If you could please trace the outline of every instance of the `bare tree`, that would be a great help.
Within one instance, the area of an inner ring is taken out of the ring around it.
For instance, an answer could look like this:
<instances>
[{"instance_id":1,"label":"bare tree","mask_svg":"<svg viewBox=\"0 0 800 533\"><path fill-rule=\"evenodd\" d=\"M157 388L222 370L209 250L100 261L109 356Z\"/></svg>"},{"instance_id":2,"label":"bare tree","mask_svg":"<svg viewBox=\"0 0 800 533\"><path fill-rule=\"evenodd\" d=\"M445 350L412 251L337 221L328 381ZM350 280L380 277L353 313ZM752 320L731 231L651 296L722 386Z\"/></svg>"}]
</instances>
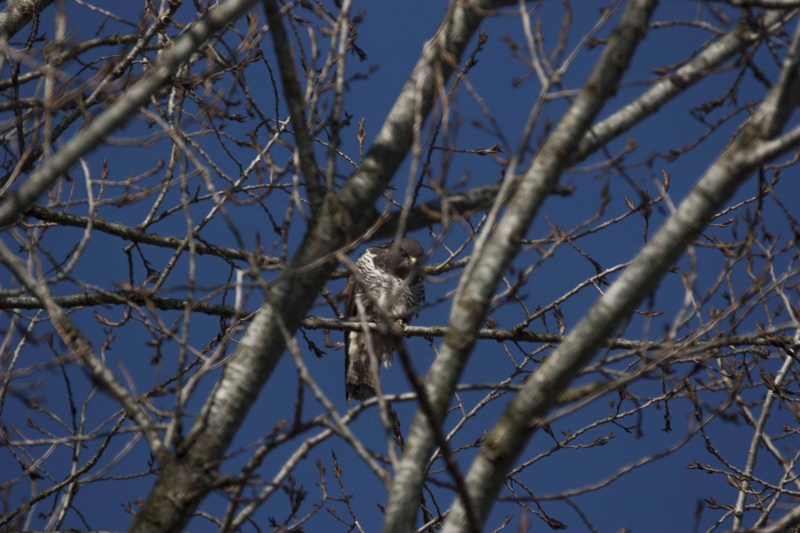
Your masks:
<instances>
[{"instance_id":1,"label":"bare tree","mask_svg":"<svg viewBox=\"0 0 800 533\"><path fill-rule=\"evenodd\" d=\"M0 183L2 349L0 353L1 529L179 531L189 528L240 530L477 531L526 527L538 520L553 529L602 530L625 527L639 493L625 480L648 468L656 481L680 461L682 507L656 511L694 529L780 531L800 525L797 428L800 266L797 213L800 124L792 114L800 102L800 3L789 0L660 3L656 0L609 0L598 12L566 1L452 0L401 88L386 86L395 66L370 63L374 49L391 49L392 20L371 15L376 6L340 2L228 0L211 4L9 0L0 16L3 156ZM341 309L346 276L367 290L351 258L363 245L410 234L424 244L427 303L415 325L347 320ZM342 336L368 327L397 340L397 364L371 399L348 407L344 400ZM621 486L629 492L623 502L598 501ZM374 116L373 102L392 102L385 116Z\"/></svg>"}]
</instances>

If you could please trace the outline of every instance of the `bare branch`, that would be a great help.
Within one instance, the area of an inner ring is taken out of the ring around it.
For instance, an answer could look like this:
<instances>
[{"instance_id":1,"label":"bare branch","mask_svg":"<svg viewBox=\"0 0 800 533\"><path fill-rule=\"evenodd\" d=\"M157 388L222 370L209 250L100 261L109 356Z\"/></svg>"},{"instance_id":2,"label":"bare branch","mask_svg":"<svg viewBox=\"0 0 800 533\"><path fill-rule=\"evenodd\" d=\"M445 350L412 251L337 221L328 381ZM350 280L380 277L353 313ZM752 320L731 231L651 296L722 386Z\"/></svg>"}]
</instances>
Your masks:
<instances>
[{"instance_id":1,"label":"bare branch","mask_svg":"<svg viewBox=\"0 0 800 533\"><path fill-rule=\"evenodd\" d=\"M76 163L78 159L96 148L108 134L124 125L152 95L170 79L181 64L193 54L199 46L230 21L242 15L256 0L230 0L215 8L193 23L168 51L163 53L158 63L152 67L146 76L103 112L92 120L53 156L48 158L21 184L13 191L7 190L0 204L0 228L8 226L23 212L60 176Z\"/></svg>"},{"instance_id":2,"label":"bare branch","mask_svg":"<svg viewBox=\"0 0 800 533\"><path fill-rule=\"evenodd\" d=\"M784 65L783 82L776 84L753 117L746 123L741 133L721 155L653 238L648 242L621 276L589 311L555 351L532 376L507 408L474 461L467 478L473 500L491 502L505 476L537 425L529 422L543 417L552 406L552 402L590 358L603 342L631 312L636 304L650 292L663 274L672 266L694 237L709 221L722 204L753 171L756 166L764 164L767 160L756 160L751 153L773 136L776 129L784 125L794 109L795 102L784 98L786 87L798 74L796 56L789 55ZM457 503L449 516L445 531L454 531L464 520Z\"/></svg>"},{"instance_id":3,"label":"bare branch","mask_svg":"<svg viewBox=\"0 0 800 533\"><path fill-rule=\"evenodd\" d=\"M39 17L41 12L52 3L53 0L9 0L7 5L0 13L0 34L7 40L11 38L24 27L35 17Z\"/></svg>"},{"instance_id":4,"label":"bare branch","mask_svg":"<svg viewBox=\"0 0 800 533\"><path fill-rule=\"evenodd\" d=\"M568 158L608 98L614 93L639 41L645 33L648 20L657 2L630 2L622 19L590 76L585 90L581 92L521 179L508 204L508 210L489 240L485 237L483 249L479 243L467 270L461 280L451 314L450 329L441 351L426 378L426 386L436 418L432 420L420 413L415 416L407 446L392 488L385 526L385 531L406 531L411 529L424 474L423 466L432 449L433 442L429 424L440 424L458 379L475 342L475 335L499 279L518 249L520 240L542 203L555 186ZM489 492L479 495L468 482L478 524L482 525L494 498L488 497ZM449 523L453 521L453 513L461 513L456 522L465 527L463 511L455 507L449 516ZM496 490L488 484L481 489Z\"/></svg>"},{"instance_id":5,"label":"bare branch","mask_svg":"<svg viewBox=\"0 0 800 533\"><path fill-rule=\"evenodd\" d=\"M320 183L319 168L315 160L311 138L309 135L302 92L295 68L295 62L281 18L280 10L275 0L264 0L263 5L270 27L270 33L274 45L283 84L284 93L291 113L293 128L297 144L298 155L300 166L306 181L306 185L313 214L318 214L323 202L325 191Z\"/></svg>"},{"instance_id":6,"label":"bare branch","mask_svg":"<svg viewBox=\"0 0 800 533\"><path fill-rule=\"evenodd\" d=\"M160 439L153 422L140 406L138 402L106 366L102 360L97 356L88 340L54 301L50 292L44 283L40 283L28 274L20 260L0 241L0 259L26 287L31 293L35 294L47 312L56 331L62 340L83 363L94 381L123 407L128 415L140 428L146 438L155 457L162 459L166 454L166 449Z\"/></svg>"}]
</instances>

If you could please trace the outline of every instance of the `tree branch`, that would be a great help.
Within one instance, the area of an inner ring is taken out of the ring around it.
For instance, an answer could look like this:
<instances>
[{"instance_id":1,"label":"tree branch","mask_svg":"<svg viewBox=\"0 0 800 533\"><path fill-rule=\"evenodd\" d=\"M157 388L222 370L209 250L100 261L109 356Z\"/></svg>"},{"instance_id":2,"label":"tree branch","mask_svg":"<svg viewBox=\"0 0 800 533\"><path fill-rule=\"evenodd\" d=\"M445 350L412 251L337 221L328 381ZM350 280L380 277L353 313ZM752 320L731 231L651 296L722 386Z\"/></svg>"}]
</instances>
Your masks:
<instances>
[{"instance_id":1,"label":"tree branch","mask_svg":"<svg viewBox=\"0 0 800 533\"><path fill-rule=\"evenodd\" d=\"M718 67L735 55L740 53L754 42L762 38L764 30L758 27L751 27L747 18L742 18L739 25L672 73L661 78L640 96L602 121L593 126L585 136L576 151L573 164L583 160L613 139L628 131L647 117L653 115L667 103L685 92L691 87L708 76L709 71ZM765 13L760 25L768 28L784 22L797 13L774 10Z\"/></svg>"},{"instance_id":2,"label":"tree branch","mask_svg":"<svg viewBox=\"0 0 800 533\"><path fill-rule=\"evenodd\" d=\"M325 191L322 186L319 175L319 168L315 160L311 138L309 134L305 113L305 104L302 92L295 68L295 63L287 35L283 26L279 7L274 0L263 0L263 4L270 28L270 32L275 50L284 90L291 116L295 138L297 142L297 149L300 168L305 178L312 213L317 214L323 203Z\"/></svg>"},{"instance_id":3,"label":"tree branch","mask_svg":"<svg viewBox=\"0 0 800 533\"><path fill-rule=\"evenodd\" d=\"M229 0L218 5L196 21L177 39L172 47L162 53L159 61L147 72L143 78L100 114L87 123L66 145L41 163L31 175L13 191L8 191L0 203L0 228L4 228L15 221L52 183L71 168L80 158L95 149L109 133L123 126L150 98L201 45L221 28L245 12L256 0Z\"/></svg>"},{"instance_id":4,"label":"tree branch","mask_svg":"<svg viewBox=\"0 0 800 533\"><path fill-rule=\"evenodd\" d=\"M771 138L777 128L783 127L792 113L797 98L785 98L787 87L795 83L799 58L790 52L785 60L781 77L738 136L721 155L650 241L643 248L624 272L529 379L508 406L490 434L473 463L467 478L473 503L484 506L491 506L503 480L537 427L533 421L545 416L555 400L602 344L629 315L637 304L650 293L664 274L668 271L701 229L711 220L715 213L757 166L767 162L753 157L752 153ZM451 509L444 532L456 531L465 521L461 502L457 501ZM791 49L796 50L797 32Z\"/></svg>"},{"instance_id":5,"label":"tree branch","mask_svg":"<svg viewBox=\"0 0 800 533\"><path fill-rule=\"evenodd\" d=\"M415 120L429 116L440 81L448 78L483 16L498 3L485 0L453 3L435 36L426 44L421 57L397 99L362 164L337 196L328 190L322 208L316 216L298 249L274 285L265 290L265 302L254 317L226 365L223 374L208 399L174 462L164 467L144 505L135 518L131 529L136 531L169 532L182 530L194 511L213 485L216 468L260 391L272 373L286 347L285 332L294 333L337 265L336 253L369 228L375 219L363 213L374 213L374 205L412 147Z\"/></svg>"},{"instance_id":6,"label":"tree branch","mask_svg":"<svg viewBox=\"0 0 800 533\"><path fill-rule=\"evenodd\" d=\"M166 449L152 420L139 405L138 401L132 396L128 390L105 365L103 361L95 353L89 341L55 302L48 288L44 282L35 279L29 274L20 260L0 241L0 261L5 264L14 275L41 303L46 310L55 329L61 339L69 348L72 353L79 358L95 383L121 405L127 414L137 425L146 439L154 456L160 461L166 457Z\"/></svg>"},{"instance_id":7,"label":"tree branch","mask_svg":"<svg viewBox=\"0 0 800 533\"><path fill-rule=\"evenodd\" d=\"M52 4L53 0L9 0L8 4L0 13L0 36L8 40L31 21L34 17L38 17L45 8Z\"/></svg>"},{"instance_id":8,"label":"tree branch","mask_svg":"<svg viewBox=\"0 0 800 533\"><path fill-rule=\"evenodd\" d=\"M477 246L471 262L459 285L450 318L450 328L443 345L426 378L426 389L437 418L432 420L418 411L412 424L404 454L391 490L384 531L389 532L404 532L413 529L416 507L425 473L425 465L435 442L429 425L441 423L461 373L476 341L476 335L499 279L518 251L520 242L533 218L555 185L579 143L604 104L614 93L639 41L646 32L648 20L657 3L653 0L631 1L586 84L524 174L508 203L507 211L490 238L486 237ZM469 487L479 527L483 524L493 500L473 492ZM450 511L458 513L462 529L466 526L464 510L457 506Z\"/></svg>"}]
</instances>

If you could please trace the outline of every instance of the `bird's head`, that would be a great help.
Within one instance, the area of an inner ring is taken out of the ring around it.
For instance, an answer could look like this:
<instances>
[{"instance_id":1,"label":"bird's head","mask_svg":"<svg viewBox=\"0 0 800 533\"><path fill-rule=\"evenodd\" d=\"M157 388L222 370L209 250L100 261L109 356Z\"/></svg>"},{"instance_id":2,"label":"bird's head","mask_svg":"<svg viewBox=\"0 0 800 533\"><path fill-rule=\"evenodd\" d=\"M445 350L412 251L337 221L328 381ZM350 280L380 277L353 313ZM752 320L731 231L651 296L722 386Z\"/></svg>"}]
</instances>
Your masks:
<instances>
[{"instance_id":1,"label":"bird's head","mask_svg":"<svg viewBox=\"0 0 800 533\"><path fill-rule=\"evenodd\" d=\"M404 277L410 274L415 264L423 259L424 251L419 241L409 238L402 238L386 244L391 254L391 263L394 267L395 272L399 275Z\"/></svg>"}]
</instances>

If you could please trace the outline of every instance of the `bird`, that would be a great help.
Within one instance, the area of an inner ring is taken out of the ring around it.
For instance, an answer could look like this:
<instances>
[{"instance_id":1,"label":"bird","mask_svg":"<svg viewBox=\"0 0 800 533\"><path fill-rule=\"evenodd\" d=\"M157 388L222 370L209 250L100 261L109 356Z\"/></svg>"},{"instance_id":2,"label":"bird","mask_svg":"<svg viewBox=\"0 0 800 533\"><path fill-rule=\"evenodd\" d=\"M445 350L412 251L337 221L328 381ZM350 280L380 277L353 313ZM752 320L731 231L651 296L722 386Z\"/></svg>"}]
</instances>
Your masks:
<instances>
[{"instance_id":1,"label":"bird","mask_svg":"<svg viewBox=\"0 0 800 533\"><path fill-rule=\"evenodd\" d=\"M391 365L393 354L397 346L397 340L389 331L387 319L406 323L417 314L425 298L424 283L419 269L414 267L424 256L423 247L418 241L410 238L402 238L367 248L355 262L356 276L351 275L344 290L346 297L346 319L354 321L376 322L379 328L345 332L345 387L347 404L357 399L362 401L375 396L380 363L387 367Z\"/></svg>"}]
</instances>

